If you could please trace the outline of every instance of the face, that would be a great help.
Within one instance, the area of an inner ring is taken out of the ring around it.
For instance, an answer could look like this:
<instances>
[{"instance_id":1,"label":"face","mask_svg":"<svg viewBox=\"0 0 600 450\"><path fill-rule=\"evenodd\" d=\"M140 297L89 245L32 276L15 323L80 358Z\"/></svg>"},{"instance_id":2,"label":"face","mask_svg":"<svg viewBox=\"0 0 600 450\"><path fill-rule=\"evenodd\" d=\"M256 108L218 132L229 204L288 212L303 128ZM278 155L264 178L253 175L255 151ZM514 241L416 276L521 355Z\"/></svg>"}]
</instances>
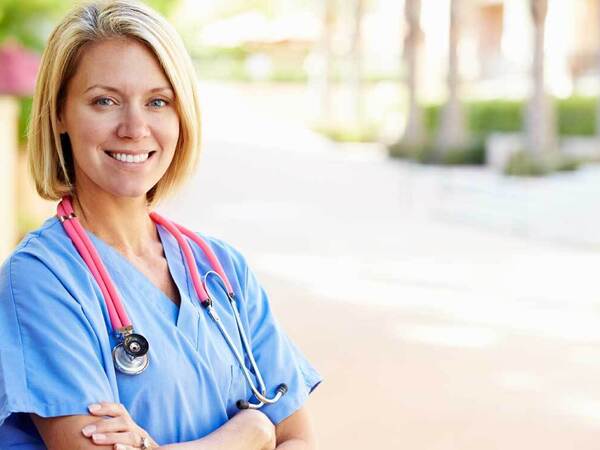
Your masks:
<instances>
[{"instance_id":1,"label":"face","mask_svg":"<svg viewBox=\"0 0 600 450\"><path fill-rule=\"evenodd\" d=\"M143 197L159 181L171 163L179 137L179 119L176 109L174 92L159 63L151 51L137 41L128 39L115 39L88 44L82 53L75 74L68 84L62 110L59 116L59 132L68 134L72 146L77 193L106 194L116 197Z\"/></svg>"}]
</instances>

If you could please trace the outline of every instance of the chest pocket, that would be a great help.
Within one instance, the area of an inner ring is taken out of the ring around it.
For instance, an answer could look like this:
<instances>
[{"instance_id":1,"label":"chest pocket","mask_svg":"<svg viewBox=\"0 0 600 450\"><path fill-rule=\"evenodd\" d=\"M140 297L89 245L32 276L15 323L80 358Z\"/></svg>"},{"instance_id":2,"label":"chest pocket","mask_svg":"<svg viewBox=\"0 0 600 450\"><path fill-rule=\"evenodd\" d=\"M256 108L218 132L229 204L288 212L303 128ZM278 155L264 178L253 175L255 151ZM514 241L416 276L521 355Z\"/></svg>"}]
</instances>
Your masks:
<instances>
[{"instance_id":1,"label":"chest pocket","mask_svg":"<svg viewBox=\"0 0 600 450\"><path fill-rule=\"evenodd\" d=\"M230 417L237 412L236 402L241 399L248 400L250 390L237 359L218 326L205 309L199 307L200 327L198 347L200 353L205 349L207 358L217 380L227 412ZM225 292L216 285L210 284L211 292L214 307L220 318L223 326L227 332L237 351L241 356L246 366L249 366L245 355L232 308Z\"/></svg>"}]
</instances>

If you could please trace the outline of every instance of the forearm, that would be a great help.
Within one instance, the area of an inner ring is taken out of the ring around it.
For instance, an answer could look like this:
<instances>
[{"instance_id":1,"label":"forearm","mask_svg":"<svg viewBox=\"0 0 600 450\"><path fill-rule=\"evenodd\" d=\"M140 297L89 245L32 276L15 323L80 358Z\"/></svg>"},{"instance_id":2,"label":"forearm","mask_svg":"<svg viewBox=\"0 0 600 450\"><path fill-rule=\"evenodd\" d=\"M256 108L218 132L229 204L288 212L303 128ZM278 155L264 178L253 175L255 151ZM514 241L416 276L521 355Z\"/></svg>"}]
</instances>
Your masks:
<instances>
[{"instance_id":1,"label":"forearm","mask_svg":"<svg viewBox=\"0 0 600 450\"><path fill-rule=\"evenodd\" d=\"M315 450L316 448L315 443L310 443L304 440L300 439L292 439L281 443L277 446L275 450Z\"/></svg>"},{"instance_id":2,"label":"forearm","mask_svg":"<svg viewBox=\"0 0 600 450\"><path fill-rule=\"evenodd\" d=\"M238 414L212 433L200 439L184 443L171 444L158 448L161 450L260 450L273 449L273 434L259 421L252 421L242 415Z\"/></svg>"}]
</instances>

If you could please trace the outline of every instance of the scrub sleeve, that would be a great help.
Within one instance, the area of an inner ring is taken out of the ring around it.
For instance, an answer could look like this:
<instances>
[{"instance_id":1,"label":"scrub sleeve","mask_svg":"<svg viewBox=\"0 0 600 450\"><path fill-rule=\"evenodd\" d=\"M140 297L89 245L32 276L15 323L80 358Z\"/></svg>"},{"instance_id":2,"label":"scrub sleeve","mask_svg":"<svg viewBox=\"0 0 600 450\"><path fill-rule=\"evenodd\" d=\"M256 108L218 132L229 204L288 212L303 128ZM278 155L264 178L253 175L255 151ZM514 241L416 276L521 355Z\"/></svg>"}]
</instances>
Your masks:
<instances>
[{"instance_id":1,"label":"scrub sleeve","mask_svg":"<svg viewBox=\"0 0 600 450\"><path fill-rule=\"evenodd\" d=\"M229 245L215 239L209 238L220 260L224 260L215 244L225 249L234 266L231 270L224 269L230 278L235 273L241 282L241 296L237 302L244 327L248 331L250 344L259 369L267 387L267 395L272 397L277 386L282 383L287 384L288 390L277 403L265 406L260 410L267 415L274 424L278 424L297 410L304 404L310 394L321 382L322 378L293 343L278 323L273 313L266 293L240 253ZM237 378L239 384L245 385L241 371L236 369L239 374ZM250 363L246 361L247 368L251 370Z\"/></svg>"},{"instance_id":2,"label":"scrub sleeve","mask_svg":"<svg viewBox=\"0 0 600 450\"><path fill-rule=\"evenodd\" d=\"M13 413L33 413L45 417L81 414L88 414L87 405L101 399L114 399L113 389L105 371L100 341L81 306L51 268L33 255L22 249L5 262L6 266L0 272L0 292L5 294L0 300L0 401L0 425Z\"/></svg>"}]
</instances>

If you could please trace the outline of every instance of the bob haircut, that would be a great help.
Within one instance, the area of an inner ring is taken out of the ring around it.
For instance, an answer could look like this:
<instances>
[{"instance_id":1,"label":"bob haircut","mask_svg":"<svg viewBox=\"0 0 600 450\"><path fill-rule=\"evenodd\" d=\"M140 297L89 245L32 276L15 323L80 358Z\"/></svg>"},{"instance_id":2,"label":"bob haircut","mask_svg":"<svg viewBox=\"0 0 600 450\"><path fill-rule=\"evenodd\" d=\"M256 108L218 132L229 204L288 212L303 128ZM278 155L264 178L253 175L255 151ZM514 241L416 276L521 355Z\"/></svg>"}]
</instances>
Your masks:
<instances>
[{"instance_id":1,"label":"bob haircut","mask_svg":"<svg viewBox=\"0 0 600 450\"><path fill-rule=\"evenodd\" d=\"M175 104L180 124L179 137L173 159L166 172L147 194L148 205L152 205L183 182L196 166L200 149L200 103L194 67L179 35L162 16L150 8L134 0L90 1L74 8L53 31L43 54L34 96L28 134L29 167L39 195L48 200L59 200L62 196L76 192L76 184L72 153L68 135L58 133L58 120L65 98L69 81L75 74L80 56L88 43L111 39L133 39L143 44L155 55L175 93Z\"/></svg>"}]
</instances>

